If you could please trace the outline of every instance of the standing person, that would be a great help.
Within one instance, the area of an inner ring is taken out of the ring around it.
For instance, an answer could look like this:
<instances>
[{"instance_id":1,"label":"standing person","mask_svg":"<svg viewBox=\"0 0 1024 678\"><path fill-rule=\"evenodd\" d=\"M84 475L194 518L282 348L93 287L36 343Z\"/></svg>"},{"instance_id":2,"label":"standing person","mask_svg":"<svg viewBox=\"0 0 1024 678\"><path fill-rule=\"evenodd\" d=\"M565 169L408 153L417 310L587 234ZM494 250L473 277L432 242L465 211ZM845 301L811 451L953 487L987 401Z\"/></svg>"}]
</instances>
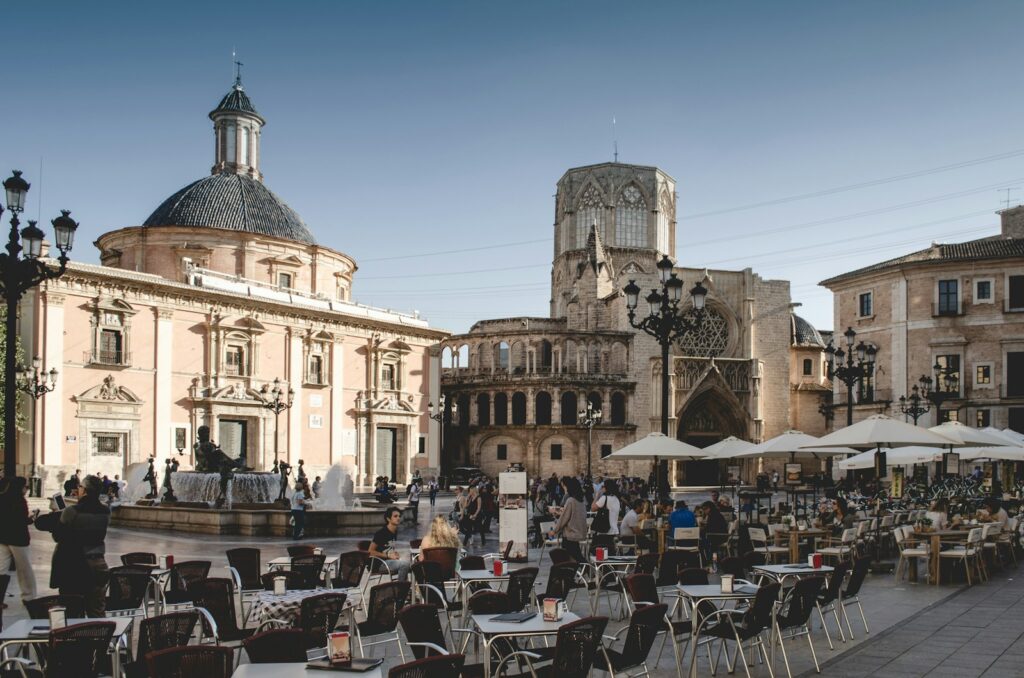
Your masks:
<instances>
[{"instance_id":1,"label":"standing person","mask_svg":"<svg viewBox=\"0 0 1024 678\"><path fill-rule=\"evenodd\" d=\"M563 485L566 495L566 500L558 520L548 535L553 539L557 534L562 536L562 548L566 549L579 563L585 562L579 543L584 540L587 534L586 511L583 501L584 497L583 489L577 479L572 477L566 477L563 481Z\"/></svg>"},{"instance_id":2,"label":"standing person","mask_svg":"<svg viewBox=\"0 0 1024 678\"><path fill-rule=\"evenodd\" d=\"M410 487L409 498L409 504L412 509L414 523L418 523L418 509L421 491L419 482L413 482Z\"/></svg>"},{"instance_id":3,"label":"standing person","mask_svg":"<svg viewBox=\"0 0 1024 678\"><path fill-rule=\"evenodd\" d=\"M548 522L551 518L548 509L547 492L542 488L537 488L536 497L533 503L533 512L532 521L534 525L534 531L535 535L533 544L536 548L542 546L544 539L543 531L540 526L542 522Z\"/></svg>"},{"instance_id":4,"label":"standing person","mask_svg":"<svg viewBox=\"0 0 1024 678\"><path fill-rule=\"evenodd\" d=\"M436 477L432 477L430 482L428 486L428 490L429 502L432 507L436 505L436 499L438 492L438 485Z\"/></svg>"},{"instance_id":5,"label":"standing person","mask_svg":"<svg viewBox=\"0 0 1024 678\"><path fill-rule=\"evenodd\" d=\"M294 492L290 499L290 505L293 522L293 527L292 536L293 540L300 540L304 535L305 512L307 501L305 492L304 483L300 482L295 483Z\"/></svg>"},{"instance_id":6,"label":"standing person","mask_svg":"<svg viewBox=\"0 0 1024 678\"><path fill-rule=\"evenodd\" d=\"M65 497L70 497L76 495L81 485L81 477L80 479L81 469L76 469L75 474L64 483Z\"/></svg>"},{"instance_id":7,"label":"standing person","mask_svg":"<svg viewBox=\"0 0 1024 678\"><path fill-rule=\"evenodd\" d=\"M312 493L312 498L319 498L322 486L322 480L320 476L315 476L314 482L313 482L311 487Z\"/></svg>"},{"instance_id":8,"label":"standing person","mask_svg":"<svg viewBox=\"0 0 1024 678\"><path fill-rule=\"evenodd\" d=\"M37 597L36 580L29 555L30 537L28 527L34 520L34 516L29 514L27 502L25 496L28 490L28 484L26 478L17 475L6 491L0 497L3 518L0 522L0 573L7 573L14 561L22 602Z\"/></svg>"},{"instance_id":9,"label":"standing person","mask_svg":"<svg viewBox=\"0 0 1024 678\"><path fill-rule=\"evenodd\" d=\"M481 494L482 508L482 514L480 524L481 544L486 534L491 534L490 526L493 519L497 514L497 508L493 488L489 483L483 487Z\"/></svg>"},{"instance_id":10,"label":"standing person","mask_svg":"<svg viewBox=\"0 0 1024 678\"><path fill-rule=\"evenodd\" d=\"M482 503L479 497L477 487L471 487L466 498L460 521L460 530L464 535L464 545L467 547L471 539L472 535L478 531L477 522L482 511ZM483 539L483 535L481 535L481 544Z\"/></svg>"},{"instance_id":11,"label":"standing person","mask_svg":"<svg viewBox=\"0 0 1024 678\"><path fill-rule=\"evenodd\" d=\"M52 560L50 587L58 589L61 595L84 595L87 616L91 618L103 617L105 613L105 593L109 578L109 573L105 558L105 538L110 519L110 509L101 503L102 481L94 475L89 475L81 482L82 496L76 505L37 518L35 522L37 529L51 532L57 544Z\"/></svg>"},{"instance_id":12,"label":"standing person","mask_svg":"<svg viewBox=\"0 0 1024 678\"><path fill-rule=\"evenodd\" d=\"M777 492L779 488L780 475L777 469L772 472L772 480L774 491Z\"/></svg>"},{"instance_id":13,"label":"standing person","mask_svg":"<svg viewBox=\"0 0 1024 678\"><path fill-rule=\"evenodd\" d=\"M603 483L596 498L591 505L591 509L595 511L605 508L608 510L609 517L608 522L608 529L602 532L606 534L619 535L619 517L621 506L619 497L618 486L615 480L611 479L607 479Z\"/></svg>"},{"instance_id":14,"label":"standing person","mask_svg":"<svg viewBox=\"0 0 1024 678\"><path fill-rule=\"evenodd\" d=\"M401 519L401 511L396 507L389 507L384 511L385 525L374 534L368 551L369 555L381 559L392 575L396 576L399 581L407 581L411 563L406 559L402 558L396 547L396 539Z\"/></svg>"}]
</instances>

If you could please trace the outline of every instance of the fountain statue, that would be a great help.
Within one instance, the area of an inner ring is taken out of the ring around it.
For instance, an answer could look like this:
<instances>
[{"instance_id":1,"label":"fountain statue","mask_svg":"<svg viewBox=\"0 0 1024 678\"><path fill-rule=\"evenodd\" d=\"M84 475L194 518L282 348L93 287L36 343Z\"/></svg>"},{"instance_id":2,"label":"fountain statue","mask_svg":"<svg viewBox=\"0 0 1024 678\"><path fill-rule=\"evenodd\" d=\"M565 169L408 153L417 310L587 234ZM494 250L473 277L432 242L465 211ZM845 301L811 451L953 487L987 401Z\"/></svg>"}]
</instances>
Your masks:
<instances>
[{"instance_id":1,"label":"fountain statue","mask_svg":"<svg viewBox=\"0 0 1024 678\"><path fill-rule=\"evenodd\" d=\"M210 428L204 425L199 427L197 432L198 440L193 446L195 457L195 471L202 473L220 473L226 468L233 470L245 471L249 470L244 464L244 453L235 459L230 458L210 437Z\"/></svg>"},{"instance_id":2,"label":"fountain statue","mask_svg":"<svg viewBox=\"0 0 1024 678\"><path fill-rule=\"evenodd\" d=\"M290 505L286 497L286 491L288 487L288 476L291 470L291 466L283 460L280 460L275 466L278 470L280 474L280 491L276 502L286 505Z\"/></svg>"},{"instance_id":3,"label":"fountain statue","mask_svg":"<svg viewBox=\"0 0 1024 678\"><path fill-rule=\"evenodd\" d=\"M142 480L149 483L150 489L149 493L144 497L147 499L156 499L158 496L158 490L157 477L155 469L155 457L149 457L148 470Z\"/></svg>"},{"instance_id":4,"label":"fountain statue","mask_svg":"<svg viewBox=\"0 0 1024 678\"><path fill-rule=\"evenodd\" d=\"M177 459L167 459L165 461L164 486L165 490L163 498L163 502L177 502L178 500L173 491L171 477L172 473L176 472L179 466Z\"/></svg>"},{"instance_id":5,"label":"fountain statue","mask_svg":"<svg viewBox=\"0 0 1024 678\"><path fill-rule=\"evenodd\" d=\"M296 479L300 482L304 483L308 480L304 470L304 462L302 459L298 459L298 469Z\"/></svg>"}]
</instances>

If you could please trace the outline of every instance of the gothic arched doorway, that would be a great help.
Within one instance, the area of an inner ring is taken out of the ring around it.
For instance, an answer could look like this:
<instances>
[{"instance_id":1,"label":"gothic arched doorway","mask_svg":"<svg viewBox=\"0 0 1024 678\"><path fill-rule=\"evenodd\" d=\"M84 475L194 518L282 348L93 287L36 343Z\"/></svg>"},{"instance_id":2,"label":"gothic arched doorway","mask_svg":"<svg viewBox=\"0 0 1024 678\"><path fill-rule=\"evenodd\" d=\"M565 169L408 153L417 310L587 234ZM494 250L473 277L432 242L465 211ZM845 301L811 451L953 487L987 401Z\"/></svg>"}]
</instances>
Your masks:
<instances>
[{"instance_id":1,"label":"gothic arched doorway","mask_svg":"<svg viewBox=\"0 0 1024 678\"><path fill-rule=\"evenodd\" d=\"M735 395L716 384L703 390L687 402L679 417L678 439L699 448L704 448L729 436L744 439L748 437L747 415ZM679 485L719 485L721 462L695 460L677 464L675 483Z\"/></svg>"}]
</instances>

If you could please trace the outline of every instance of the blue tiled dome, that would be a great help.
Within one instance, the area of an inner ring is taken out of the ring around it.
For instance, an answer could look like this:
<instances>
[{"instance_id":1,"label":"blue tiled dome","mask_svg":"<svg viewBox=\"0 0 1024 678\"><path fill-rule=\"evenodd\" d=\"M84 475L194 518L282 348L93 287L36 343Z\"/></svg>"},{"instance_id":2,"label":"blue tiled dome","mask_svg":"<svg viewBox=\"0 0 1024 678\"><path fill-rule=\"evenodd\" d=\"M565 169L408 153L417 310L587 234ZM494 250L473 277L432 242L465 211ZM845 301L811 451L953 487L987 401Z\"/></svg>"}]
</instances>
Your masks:
<instances>
[{"instance_id":1,"label":"blue tiled dome","mask_svg":"<svg viewBox=\"0 0 1024 678\"><path fill-rule=\"evenodd\" d=\"M311 244L317 243L299 215L259 181L243 175L231 173L220 173L203 178L188 185L167 198L145 221L143 226L189 226L215 228L265 235Z\"/></svg>"},{"instance_id":2,"label":"blue tiled dome","mask_svg":"<svg viewBox=\"0 0 1024 678\"><path fill-rule=\"evenodd\" d=\"M810 323L801 317L795 314L791 314L791 344L799 346L815 346L825 348L825 343L820 334Z\"/></svg>"}]
</instances>

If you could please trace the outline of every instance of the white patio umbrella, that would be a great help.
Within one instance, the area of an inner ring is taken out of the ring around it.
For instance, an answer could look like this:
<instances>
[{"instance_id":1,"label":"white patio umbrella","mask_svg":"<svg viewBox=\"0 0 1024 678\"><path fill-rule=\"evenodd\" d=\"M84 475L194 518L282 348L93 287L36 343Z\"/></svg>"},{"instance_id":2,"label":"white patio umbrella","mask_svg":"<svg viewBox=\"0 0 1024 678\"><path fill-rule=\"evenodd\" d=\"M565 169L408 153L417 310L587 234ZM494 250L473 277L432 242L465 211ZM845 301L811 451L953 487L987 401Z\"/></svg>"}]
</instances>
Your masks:
<instances>
[{"instance_id":1,"label":"white patio umbrella","mask_svg":"<svg viewBox=\"0 0 1024 678\"><path fill-rule=\"evenodd\" d=\"M981 459L985 459L1009 461L1024 461L1024 446L986 446L982 447L972 447L960 448L956 451L960 455L960 459L965 461Z\"/></svg>"},{"instance_id":2,"label":"white patio umbrella","mask_svg":"<svg viewBox=\"0 0 1024 678\"><path fill-rule=\"evenodd\" d=\"M708 459L726 459L734 457L754 447L754 443L738 439L732 435L701 450Z\"/></svg>"},{"instance_id":3,"label":"white patio umbrella","mask_svg":"<svg viewBox=\"0 0 1024 678\"><path fill-rule=\"evenodd\" d=\"M1002 431L1004 435L1011 437L1024 444L1024 434L1016 431L1009 428L1007 428Z\"/></svg>"},{"instance_id":4,"label":"white patio umbrella","mask_svg":"<svg viewBox=\"0 0 1024 678\"><path fill-rule=\"evenodd\" d=\"M671 460L694 459L702 459L707 456L703 450L679 440L667 436L659 432L655 432L648 435L643 438L612 453L606 459L652 459L657 460L664 459Z\"/></svg>"},{"instance_id":5,"label":"white patio umbrella","mask_svg":"<svg viewBox=\"0 0 1024 678\"><path fill-rule=\"evenodd\" d=\"M944 450L940 448L930 447L911 446L894 449L883 449L886 454L886 466L899 466L934 462L941 461ZM855 469L873 468L875 463L875 450L869 450L840 461L836 464L839 469L844 471Z\"/></svg>"},{"instance_id":6,"label":"white patio umbrella","mask_svg":"<svg viewBox=\"0 0 1024 678\"><path fill-rule=\"evenodd\" d=\"M1017 446L1024 445L1024 435L1019 434L1009 429L1001 430L992 426L988 426L978 430L1003 439L1008 444L1012 446Z\"/></svg>"},{"instance_id":7,"label":"white patio umbrella","mask_svg":"<svg viewBox=\"0 0 1024 678\"><path fill-rule=\"evenodd\" d=\"M927 430L941 435L963 445L982 446L1006 445L1006 440L1005 436L988 433L980 429L967 426L957 421L950 421L939 425L931 427Z\"/></svg>"},{"instance_id":8,"label":"white patio umbrella","mask_svg":"<svg viewBox=\"0 0 1024 678\"><path fill-rule=\"evenodd\" d=\"M797 454L812 454L816 456L828 456L842 454L856 454L856 450L850 448L822 447L818 445L819 439L800 431L790 430L756 445L744 452L734 455L741 458L750 457L756 457L769 454L789 454L793 456Z\"/></svg>"},{"instance_id":9,"label":"white patio umbrella","mask_svg":"<svg viewBox=\"0 0 1024 678\"><path fill-rule=\"evenodd\" d=\"M862 450L914 446L939 447L962 446L962 444L932 431L879 414L833 432L807 445L816 448L831 448L844 447Z\"/></svg>"}]
</instances>

